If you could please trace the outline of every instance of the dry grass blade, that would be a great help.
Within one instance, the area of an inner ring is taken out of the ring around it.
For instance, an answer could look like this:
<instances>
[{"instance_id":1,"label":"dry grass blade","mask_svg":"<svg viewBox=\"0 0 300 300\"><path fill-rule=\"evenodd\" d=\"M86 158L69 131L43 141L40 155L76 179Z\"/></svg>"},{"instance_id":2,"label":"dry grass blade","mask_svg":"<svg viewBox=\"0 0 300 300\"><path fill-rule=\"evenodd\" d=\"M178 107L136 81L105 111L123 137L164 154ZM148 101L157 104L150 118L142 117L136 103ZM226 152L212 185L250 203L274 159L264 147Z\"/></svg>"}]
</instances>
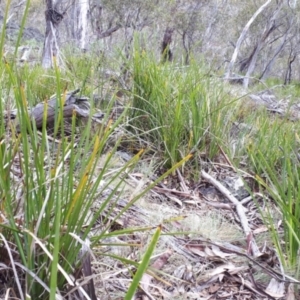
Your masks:
<instances>
[{"instance_id":1,"label":"dry grass blade","mask_svg":"<svg viewBox=\"0 0 300 300\"><path fill-rule=\"evenodd\" d=\"M16 283L19 293L20 296L22 300L26 299L25 298L23 294L23 290L19 279L19 275L16 269L16 267L11 251L6 239L3 235L4 234L0 233L1 238L3 241L5 245L10 261L13 271L15 277Z\"/></svg>"},{"instance_id":2,"label":"dry grass blade","mask_svg":"<svg viewBox=\"0 0 300 300\"><path fill-rule=\"evenodd\" d=\"M46 291L50 292L50 290L48 286L33 272L24 266L17 262L16 261L15 265L22 269L26 272L43 287ZM64 299L59 295L57 295L57 299L62 300L60 299Z\"/></svg>"},{"instance_id":3,"label":"dry grass blade","mask_svg":"<svg viewBox=\"0 0 300 300\"><path fill-rule=\"evenodd\" d=\"M31 236L42 249L45 253L50 259L51 260L53 260L53 257L44 244L40 239L28 230L26 229L23 230L23 231ZM63 274L65 278L68 282L69 285L74 286L74 283L70 277L64 270L61 266L61 265L58 264L58 270Z\"/></svg>"},{"instance_id":4,"label":"dry grass blade","mask_svg":"<svg viewBox=\"0 0 300 300\"><path fill-rule=\"evenodd\" d=\"M91 278L87 280L86 287L88 294L91 299L92 300L97 300L94 283L92 275L91 259L91 255L90 242L88 238L86 238L84 242L80 237L75 234L71 233L69 233L72 237L82 245L82 249L79 253L79 259L82 263L82 265L83 273L84 277L88 277Z\"/></svg>"}]
</instances>

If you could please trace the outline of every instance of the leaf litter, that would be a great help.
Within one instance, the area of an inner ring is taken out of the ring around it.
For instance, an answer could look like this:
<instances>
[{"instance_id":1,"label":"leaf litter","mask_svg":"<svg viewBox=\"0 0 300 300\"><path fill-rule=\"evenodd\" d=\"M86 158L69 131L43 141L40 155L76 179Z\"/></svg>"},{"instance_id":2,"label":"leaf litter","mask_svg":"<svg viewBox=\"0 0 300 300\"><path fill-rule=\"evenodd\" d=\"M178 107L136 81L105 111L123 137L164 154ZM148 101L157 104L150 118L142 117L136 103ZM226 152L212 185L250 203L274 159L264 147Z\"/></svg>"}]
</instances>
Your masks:
<instances>
[{"instance_id":1,"label":"leaf litter","mask_svg":"<svg viewBox=\"0 0 300 300\"><path fill-rule=\"evenodd\" d=\"M295 299L295 287L299 282L283 273L278 257L266 234L267 228L262 221L256 206L253 202L253 196L259 204L263 196L253 190L251 197L244 183L246 181L249 187L254 184L251 175L241 172L236 172L228 162L228 158L222 157L222 164L211 165L208 172L202 171L202 176L197 184L191 184L179 170L172 180L159 184L135 204L119 220L114 220L114 216L127 205L133 194L137 193L154 180L148 176L149 170L142 169L143 161L139 162L138 169L126 174L126 183L118 192L115 206L109 220L116 223L111 226L112 231L121 229L163 225L161 238L148 272L142 278L139 289L134 299ZM137 232L107 239L107 244L95 249L92 264L93 279L99 299L120 299L129 286L134 268L103 254L114 253L138 262L150 237L149 232ZM3 283L8 274L10 256L7 248L1 247L1 270L0 278ZM130 154L119 151L115 153L115 168L117 168L130 158ZM16 157L11 169L17 183L22 174L19 171L18 157ZM96 210L107 195L103 192L94 204ZM105 217L105 213L99 217L99 225ZM177 184L172 184L175 177Z\"/></svg>"},{"instance_id":2,"label":"leaf litter","mask_svg":"<svg viewBox=\"0 0 300 300\"><path fill-rule=\"evenodd\" d=\"M177 180L182 184L176 184L174 189L167 181L158 185L149 193L137 202L136 206L142 214L131 211L126 218L140 227L151 225L163 224L160 241L148 272L144 275L135 299L284 299L289 295L293 295L294 288L299 282L283 273L276 252L272 246L270 238L265 235L267 230L243 182L251 183L251 176L243 178L230 168L215 167L207 173L202 171L202 177L197 187L184 180L184 175L177 171ZM112 272L117 275L106 280L97 280L98 295L103 299L122 299L111 295L121 294L128 287L132 273L121 263L115 263ZM140 249L134 247L123 252L133 260L138 261L143 252L143 248L151 236L147 233L136 233L127 239L133 239L140 244ZM127 181L129 190L137 186L141 189L152 181L140 170L128 175ZM105 270L98 263L95 272L99 274ZM258 202L262 199L260 193L253 193ZM109 265L106 259L97 255L104 265ZM207 189L216 196L208 196ZM104 296L104 291L108 292L109 296ZM123 272L116 272L121 267ZM123 253L121 248L118 253Z\"/></svg>"}]
</instances>

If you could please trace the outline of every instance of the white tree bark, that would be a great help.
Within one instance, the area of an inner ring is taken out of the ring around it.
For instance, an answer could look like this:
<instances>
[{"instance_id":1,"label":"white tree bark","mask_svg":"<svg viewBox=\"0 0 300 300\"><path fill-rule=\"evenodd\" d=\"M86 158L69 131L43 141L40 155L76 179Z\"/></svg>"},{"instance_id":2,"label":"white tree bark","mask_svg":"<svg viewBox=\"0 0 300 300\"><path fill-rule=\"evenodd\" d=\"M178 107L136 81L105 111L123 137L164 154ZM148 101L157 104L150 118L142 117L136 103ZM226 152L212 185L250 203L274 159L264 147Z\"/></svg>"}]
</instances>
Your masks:
<instances>
[{"instance_id":1,"label":"white tree bark","mask_svg":"<svg viewBox=\"0 0 300 300\"><path fill-rule=\"evenodd\" d=\"M258 55L266 40L271 33L274 29L273 25L274 25L278 14L282 8L283 6L283 0L280 1L282 2L278 2L278 5L272 16L269 21L267 26L264 31L256 48L254 55L253 55L249 66L247 72L243 81L243 86L244 88L248 88L250 80L250 77L254 71Z\"/></svg>"},{"instance_id":2,"label":"white tree bark","mask_svg":"<svg viewBox=\"0 0 300 300\"><path fill-rule=\"evenodd\" d=\"M244 28L237 42L235 49L228 67L227 70L225 77L225 79L229 79L231 76L232 70L238 55L240 47L245 38L246 35L250 27L259 14L273 1L271 0L267 0L254 14L247 23Z\"/></svg>"},{"instance_id":3,"label":"white tree bark","mask_svg":"<svg viewBox=\"0 0 300 300\"><path fill-rule=\"evenodd\" d=\"M291 7L289 8L295 9L296 8L297 0L288 0L288 5Z\"/></svg>"},{"instance_id":4,"label":"white tree bark","mask_svg":"<svg viewBox=\"0 0 300 300\"><path fill-rule=\"evenodd\" d=\"M53 26L51 22L50 22L48 26L49 26L48 32L45 37L43 53L42 58L42 67L46 69L51 68L53 65L53 60L55 56L56 58L58 51L58 49L56 41L56 30Z\"/></svg>"},{"instance_id":5,"label":"white tree bark","mask_svg":"<svg viewBox=\"0 0 300 300\"><path fill-rule=\"evenodd\" d=\"M88 9L89 4L88 0L81 0L80 3L80 7L79 22L78 22L80 25L80 35L79 39L80 43L80 48L83 50L87 49L86 48L86 39L87 29L88 21L87 23Z\"/></svg>"},{"instance_id":6,"label":"white tree bark","mask_svg":"<svg viewBox=\"0 0 300 300\"><path fill-rule=\"evenodd\" d=\"M72 25L74 29L73 32L74 36L72 37L76 39L77 45L81 50L85 51L87 47L87 35L88 19L89 1L87 0L77 0L73 5L73 16Z\"/></svg>"}]
</instances>

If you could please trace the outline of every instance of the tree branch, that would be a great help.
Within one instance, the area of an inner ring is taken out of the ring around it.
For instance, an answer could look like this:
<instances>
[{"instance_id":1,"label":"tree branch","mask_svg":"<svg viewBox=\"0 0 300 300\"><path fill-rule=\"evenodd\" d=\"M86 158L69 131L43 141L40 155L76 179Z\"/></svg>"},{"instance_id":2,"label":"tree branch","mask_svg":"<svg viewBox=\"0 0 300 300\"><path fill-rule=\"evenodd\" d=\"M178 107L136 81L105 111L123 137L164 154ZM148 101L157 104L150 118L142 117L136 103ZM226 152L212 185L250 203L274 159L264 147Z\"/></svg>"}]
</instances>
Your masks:
<instances>
[{"instance_id":1,"label":"tree branch","mask_svg":"<svg viewBox=\"0 0 300 300\"><path fill-rule=\"evenodd\" d=\"M106 30L101 32L99 30L97 33L97 37L100 39L110 36L110 35L118 30L122 27L119 23L118 25L117 25Z\"/></svg>"},{"instance_id":2,"label":"tree branch","mask_svg":"<svg viewBox=\"0 0 300 300\"><path fill-rule=\"evenodd\" d=\"M231 76L232 69L234 65L238 55L240 47L250 27L259 14L270 4L272 0L267 0L254 14L247 23L244 28L238 40L233 54L226 73L225 78L225 79L229 79Z\"/></svg>"}]
</instances>

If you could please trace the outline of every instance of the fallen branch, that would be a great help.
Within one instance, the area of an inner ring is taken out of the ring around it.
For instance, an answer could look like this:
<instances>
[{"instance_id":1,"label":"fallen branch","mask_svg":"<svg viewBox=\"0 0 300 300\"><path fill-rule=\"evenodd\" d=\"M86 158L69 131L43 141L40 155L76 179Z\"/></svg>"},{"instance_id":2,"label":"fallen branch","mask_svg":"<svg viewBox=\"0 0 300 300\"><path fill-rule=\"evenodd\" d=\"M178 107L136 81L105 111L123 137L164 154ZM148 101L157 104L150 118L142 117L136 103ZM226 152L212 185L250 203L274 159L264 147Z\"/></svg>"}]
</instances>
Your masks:
<instances>
[{"instance_id":1,"label":"fallen branch","mask_svg":"<svg viewBox=\"0 0 300 300\"><path fill-rule=\"evenodd\" d=\"M247 210L242 204L242 203L235 198L230 191L219 182L207 173L205 171L201 171L201 176L205 179L221 192L225 197L235 205L236 211L239 217L242 227L247 239L249 250L251 249L251 252L254 257L258 257L262 254L259 250L254 239L252 231L249 226L247 218L245 213Z\"/></svg>"},{"instance_id":2,"label":"fallen branch","mask_svg":"<svg viewBox=\"0 0 300 300\"><path fill-rule=\"evenodd\" d=\"M53 129L55 124L55 118L57 114L62 110L63 118L65 123L72 124L72 118L75 114L76 120L83 119L87 119L91 114L89 98L84 96L75 96L81 90L76 88L76 90L69 92L64 95L60 97L52 96L49 100L39 103L34 107L32 109L28 109L28 112L31 119L35 124L37 129L42 129L43 125L44 113L45 108L47 110L46 119L46 129ZM4 111L4 118L6 121L16 119L17 117L17 110L10 111ZM102 112L98 112L92 116L93 121L100 123L104 116ZM17 124L17 129L21 125ZM63 106L61 110L61 104Z\"/></svg>"}]
</instances>

